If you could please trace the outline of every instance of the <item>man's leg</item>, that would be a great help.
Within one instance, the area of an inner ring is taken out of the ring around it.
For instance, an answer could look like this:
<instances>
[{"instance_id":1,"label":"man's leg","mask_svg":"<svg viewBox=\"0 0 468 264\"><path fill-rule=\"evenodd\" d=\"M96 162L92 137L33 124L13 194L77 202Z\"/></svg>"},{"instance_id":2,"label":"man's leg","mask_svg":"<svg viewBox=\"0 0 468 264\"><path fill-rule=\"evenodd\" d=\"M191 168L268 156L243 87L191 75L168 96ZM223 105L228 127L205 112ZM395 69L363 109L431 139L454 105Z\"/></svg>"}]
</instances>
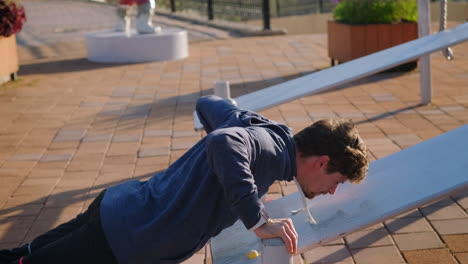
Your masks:
<instances>
[{"instance_id":1,"label":"man's leg","mask_svg":"<svg viewBox=\"0 0 468 264\"><path fill-rule=\"evenodd\" d=\"M99 214L92 214L90 217L90 221L79 228L71 232L57 240L51 243L49 243L36 250L33 250L32 254L28 255L21 259L23 264L61 264L65 263L70 264L100 264L104 263L109 264L118 264L110 248L106 239L102 228Z\"/></svg>"},{"instance_id":2,"label":"man's leg","mask_svg":"<svg viewBox=\"0 0 468 264\"><path fill-rule=\"evenodd\" d=\"M36 238L30 243L24 245L18 248L13 249L9 250L0 250L0 264L5 263L9 263L18 260L20 257L30 255L34 251L65 236L70 233L78 229L87 223L90 219L90 214L94 213L99 210L101 201L104 195L105 190L98 195L85 212L80 214L75 218L65 223L58 226L44 234Z\"/></svg>"},{"instance_id":3,"label":"man's leg","mask_svg":"<svg viewBox=\"0 0 468 264\"><path fill-rule=\"evenodd\" d=\"M75 218L66 223L62 224L42 235L34 239L30 244L30 250L32 251L57 240L79 228L90 221L91 214L92 214L99 210L101 201L105 193L105 190L98 195L85 212L80 214Z\"/></svg>"}]
</instances>

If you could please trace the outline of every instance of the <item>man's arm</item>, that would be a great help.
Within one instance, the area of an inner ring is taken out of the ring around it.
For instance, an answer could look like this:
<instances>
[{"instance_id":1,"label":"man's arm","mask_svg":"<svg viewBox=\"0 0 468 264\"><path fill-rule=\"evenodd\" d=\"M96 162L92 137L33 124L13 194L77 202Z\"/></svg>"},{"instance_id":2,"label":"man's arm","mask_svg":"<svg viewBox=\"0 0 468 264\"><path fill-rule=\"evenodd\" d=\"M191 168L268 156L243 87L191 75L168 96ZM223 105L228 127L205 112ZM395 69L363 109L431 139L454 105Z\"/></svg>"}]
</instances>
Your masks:
<instances>
[{"instance_id":1,"label":"man's arm","mask_svg":"<svg viewBox=\"0 0 468 264\"><path fill-rule=\"evenodd\" d=\"M206 132L208 134L220 127L220 126L226 122L233 112L239 109L227 101L217 96L211 95L199 98L196 105L196 111L200 121L203 125Z\"/></svg>"},{"instance_id":2,"label":"man's arm","mask_svg":"<svg viewBox=\"0 0 468 264\"><path fill-rule=\"evenodd\" d=\"M246 133L245 129L237 127L226 129L220 129L208 135L207 144L207 155L210 166L215 174L218 178L231 205L232 210L240 219L248 230L255 226L262 220L262 210L264 210L264 206L259 199L257 190L252 173L250 170L250 163L249 146L245 143ZM297 234L292 223L291 219L272 219L254 230L255 234L262 238L269 238L278 237L282 238L288 250L292 254L296 252L297 246Z\"/></svg>"}]
</instances>

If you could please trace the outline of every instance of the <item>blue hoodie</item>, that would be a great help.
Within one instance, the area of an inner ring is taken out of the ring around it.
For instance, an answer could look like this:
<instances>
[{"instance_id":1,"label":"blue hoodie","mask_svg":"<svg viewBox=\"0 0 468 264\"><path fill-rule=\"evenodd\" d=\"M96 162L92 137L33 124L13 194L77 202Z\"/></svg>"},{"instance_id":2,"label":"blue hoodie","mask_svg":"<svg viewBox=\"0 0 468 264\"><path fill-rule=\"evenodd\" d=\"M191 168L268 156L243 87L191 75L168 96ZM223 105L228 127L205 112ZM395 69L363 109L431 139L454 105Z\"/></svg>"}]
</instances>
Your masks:
<instances>
[{"instance_id":1,"label":"blue hoodie","mask_svg":"<svg viewBox=\"0 0 468 264\"><path fill-rule=\"evenodd\" d=\"M241 110L216 96L207 96L199 99L196 108L197 113L208 135L202 139L166 170L156 174L147 182L131 181L109 188L106 192L101 204L101 215L103 228L108 242L119 263L130 264L179 263L187 259L203 247L208 240L240 219L248 230L260 220L260 212L263 206L259 198L263 196L275 180L291 181L296 174L295 159L295 146L290 129L284 125L278 124L255 113Z\"/></svg>"}]
</instances>

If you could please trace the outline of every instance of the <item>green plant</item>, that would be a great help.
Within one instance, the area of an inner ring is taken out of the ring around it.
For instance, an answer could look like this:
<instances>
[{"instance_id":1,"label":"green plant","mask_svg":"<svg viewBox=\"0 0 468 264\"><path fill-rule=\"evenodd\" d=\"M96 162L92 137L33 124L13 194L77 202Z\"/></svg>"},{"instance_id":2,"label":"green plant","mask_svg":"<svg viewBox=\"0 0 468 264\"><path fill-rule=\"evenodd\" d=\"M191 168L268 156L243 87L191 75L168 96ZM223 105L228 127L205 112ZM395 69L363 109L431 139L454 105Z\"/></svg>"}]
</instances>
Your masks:
<instances>
[{"instance_id":1,"label":"green plant","mask_svg":"<svg viewBox=\"0 0 468 264\"><path fill-rule=\"evenodd\" d=\"M333 16L336 21L349 24L393 24L403 22L417 22L417 0L344 0L339 2L338 2L333 11Z\"/></svg>"}]
</instances>

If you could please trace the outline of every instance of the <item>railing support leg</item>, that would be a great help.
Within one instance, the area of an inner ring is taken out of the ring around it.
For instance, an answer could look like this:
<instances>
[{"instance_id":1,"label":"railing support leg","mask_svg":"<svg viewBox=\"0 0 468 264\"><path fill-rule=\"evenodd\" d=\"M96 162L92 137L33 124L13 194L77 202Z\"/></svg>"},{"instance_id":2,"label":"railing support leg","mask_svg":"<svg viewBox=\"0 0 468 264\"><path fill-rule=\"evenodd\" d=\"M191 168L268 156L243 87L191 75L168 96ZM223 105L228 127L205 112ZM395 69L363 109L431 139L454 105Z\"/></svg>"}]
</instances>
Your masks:
<instances>
[{"instance_id":1,"label":"railing support leg","mask_svg":"<svg viewBox=\"0 0 468 264\"><path fill-rule=\"evenodd\" d=\"M214 90L214 94L224 99L228 100L231 104L236 105L237 105L235 101L231 98L229 81L217 81L215 84Z\"/></svg>"},{"instance_id":2,"label":"railing support leg","mask_svg":"<svg viewBox=\"0 0 468 264\"><path fill-rule=\"evenodd\" d=\"M271 29L270 20L271 19L270 12L270 5L269 1L271 0L263 0L262 2L262 6L263 24L263 30L269 30Z\"/></svg>"},{"instance_id":3,"label":"railing support leg","mask_svg":"<svg viewBox=\"0 0 468 264\"><path fill-rule=\"evenodd\" d=\"M427 104L431 103L432 97L432 84L431 75L430 54L420 58L420 70L421 100L422 104ZM419 38L423 37L430 34L430 4L429 0L418 0L418 22Z\"/></svg>"},{"instance_id":4,"label":"railing support leg","mask_svg":"<svg viewBox=\"0 0 468 264\"><path fill-rule=\"evenodd\" d=\"M171 13L172 12L176 12L176 9L175 0L170 0Z\"/></svg>"}]
</instances>

